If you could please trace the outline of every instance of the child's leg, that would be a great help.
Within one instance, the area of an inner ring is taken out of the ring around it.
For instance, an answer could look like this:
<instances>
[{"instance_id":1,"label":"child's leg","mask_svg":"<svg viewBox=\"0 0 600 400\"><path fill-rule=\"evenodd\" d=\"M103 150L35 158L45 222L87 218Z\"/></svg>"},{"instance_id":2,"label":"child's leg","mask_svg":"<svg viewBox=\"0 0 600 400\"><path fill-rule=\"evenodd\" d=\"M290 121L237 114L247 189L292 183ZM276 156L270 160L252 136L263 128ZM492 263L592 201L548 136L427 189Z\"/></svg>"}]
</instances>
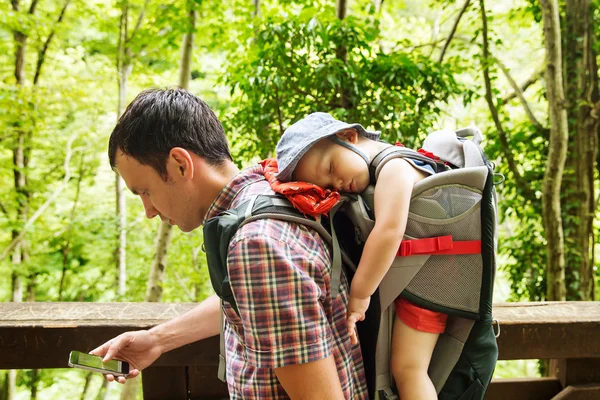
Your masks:
<instances>
[{"instance_id":1,"label":"child's leg","mask_svg":"<svg viewBox=\"0 0 600 400\"><path fill-rule=\"evenodd\" d=\"M401 400L426 399L437 399L437 394L434 386L427 373L428 368L435 345L440 334L418 331L403 323L396 315L393 329L392 348L392 356L391 360L392 368L392 373L397 386Z\"/></svg>"}]
</instances>

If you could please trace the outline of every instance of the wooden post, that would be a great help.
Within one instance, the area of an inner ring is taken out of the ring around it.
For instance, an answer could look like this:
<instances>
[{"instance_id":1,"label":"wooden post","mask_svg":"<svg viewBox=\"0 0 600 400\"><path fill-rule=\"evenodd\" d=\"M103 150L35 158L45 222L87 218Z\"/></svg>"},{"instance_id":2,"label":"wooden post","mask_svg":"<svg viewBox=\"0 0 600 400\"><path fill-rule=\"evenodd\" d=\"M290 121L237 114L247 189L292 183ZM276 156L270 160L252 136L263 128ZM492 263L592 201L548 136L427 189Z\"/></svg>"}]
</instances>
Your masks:
<instances>
[{"instance_id":1,"label":"wooden post","mask_svg":"<svg viewBox=\"0 0 600 400\"><path fill-rule=\"evenodd\" d=\"M188 390L187 369L183 366L177 367L149 367L142 371L143 396L144 400L188 400Z\"/></svg>"}]
</instances>

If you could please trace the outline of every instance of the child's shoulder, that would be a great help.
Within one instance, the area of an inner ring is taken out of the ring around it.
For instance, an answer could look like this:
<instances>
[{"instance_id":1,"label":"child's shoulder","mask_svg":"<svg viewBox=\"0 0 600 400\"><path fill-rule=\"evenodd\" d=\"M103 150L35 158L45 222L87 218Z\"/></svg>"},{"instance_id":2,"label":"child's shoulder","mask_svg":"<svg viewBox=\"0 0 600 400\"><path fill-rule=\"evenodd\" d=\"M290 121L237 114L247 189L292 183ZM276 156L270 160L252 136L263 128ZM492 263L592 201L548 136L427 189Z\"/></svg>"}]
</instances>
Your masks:
<instances>
[{"instance_id":1,"label":"child's shoulder","mask_svg":"<svg viewBox=\"0 0 600 400\"><path fill-rule=\"evenodd\" d=\"M423 179L427 176L420 169L416 168L413 164L402 157L398 157L391 159L384 164L381 169L376 184L377 185L383 182L395 181L396 182L414 183Z\"/></svg>"}]
</instances>

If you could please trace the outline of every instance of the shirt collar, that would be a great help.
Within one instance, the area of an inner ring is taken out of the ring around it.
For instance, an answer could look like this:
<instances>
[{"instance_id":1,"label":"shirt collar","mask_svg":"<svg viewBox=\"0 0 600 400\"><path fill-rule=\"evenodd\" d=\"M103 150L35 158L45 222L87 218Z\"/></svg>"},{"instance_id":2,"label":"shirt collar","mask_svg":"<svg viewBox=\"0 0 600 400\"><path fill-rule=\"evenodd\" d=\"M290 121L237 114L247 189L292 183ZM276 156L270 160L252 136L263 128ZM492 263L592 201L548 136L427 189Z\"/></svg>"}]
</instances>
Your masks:
<instances>
[{"instance_id":1,"label":"shirt collar","mask_svg":"<svg viewBox=\"0 0 600 400\"><path fill-rule=\"evenodd\" d=\"M255 164L241 171L230 180L227 185L223 188L210 207L204 219L203 224L209 219L217 216L231 208L233 202L239 193L246 187L254 183L265 179L263 169L261 165Z\"/></svg>"}]
</instances>

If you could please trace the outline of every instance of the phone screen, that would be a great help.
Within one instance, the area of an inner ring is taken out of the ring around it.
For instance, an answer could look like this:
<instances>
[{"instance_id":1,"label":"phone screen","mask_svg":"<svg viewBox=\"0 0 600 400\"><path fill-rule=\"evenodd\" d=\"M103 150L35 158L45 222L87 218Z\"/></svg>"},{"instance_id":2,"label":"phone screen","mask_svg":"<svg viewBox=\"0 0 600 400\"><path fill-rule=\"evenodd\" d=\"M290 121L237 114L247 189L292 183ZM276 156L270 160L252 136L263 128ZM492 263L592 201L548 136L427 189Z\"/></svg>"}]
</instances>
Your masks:
<instances>
[{"instance_id":1,"label":"phone screen","mask_svg":"<svg viewBox=\"0 0 600 400\"><path fill-rule=\"evenodd\" d=\"M128 363L123 362L118 360L112 360L105 362L103 362L101 357L77 351L73 351L70 355L70 363L76 366L81 366L90 368L103 370L126 374L129 372Z\"/></svg>"}]
</instances>

